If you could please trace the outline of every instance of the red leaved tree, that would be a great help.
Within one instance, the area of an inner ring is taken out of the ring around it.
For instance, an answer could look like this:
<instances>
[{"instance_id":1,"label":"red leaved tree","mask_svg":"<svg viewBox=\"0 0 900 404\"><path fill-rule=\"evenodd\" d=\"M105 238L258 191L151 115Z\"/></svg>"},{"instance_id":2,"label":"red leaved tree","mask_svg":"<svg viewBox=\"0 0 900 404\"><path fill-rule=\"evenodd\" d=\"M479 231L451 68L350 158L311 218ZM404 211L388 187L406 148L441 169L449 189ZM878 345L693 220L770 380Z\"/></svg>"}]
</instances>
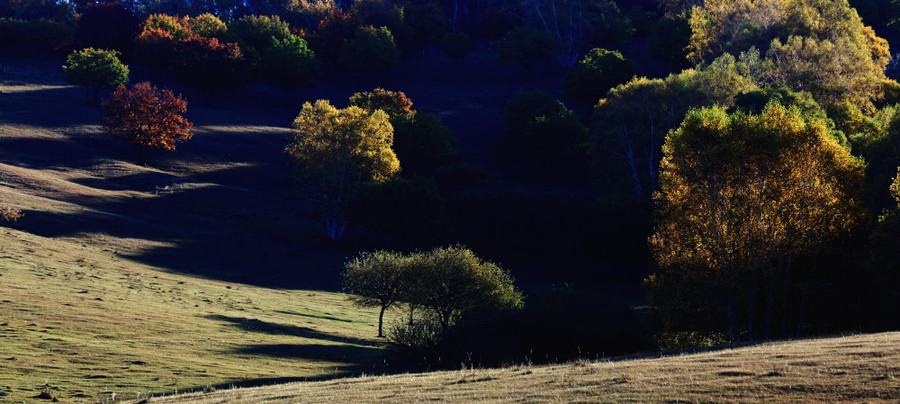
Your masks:
<instances>
[{"instance_id":1,"label":"red leaved tree","mask_svg":"<svg viewBox=\"0 0 900 404\"><path fill-rule=\"evenodd\" d=\"M130 87L119 86L110 98L103 103L105 129L114 137L129 141L137 147L141 163L145 163L148 152L152 148L174 151L177 143L183 142L191 138L190 128L194 125L183 116L187 109L187 101L179 96L175 96L171 90L161 90L147 82L141 82Z\"/></svg>"}]
</instances>

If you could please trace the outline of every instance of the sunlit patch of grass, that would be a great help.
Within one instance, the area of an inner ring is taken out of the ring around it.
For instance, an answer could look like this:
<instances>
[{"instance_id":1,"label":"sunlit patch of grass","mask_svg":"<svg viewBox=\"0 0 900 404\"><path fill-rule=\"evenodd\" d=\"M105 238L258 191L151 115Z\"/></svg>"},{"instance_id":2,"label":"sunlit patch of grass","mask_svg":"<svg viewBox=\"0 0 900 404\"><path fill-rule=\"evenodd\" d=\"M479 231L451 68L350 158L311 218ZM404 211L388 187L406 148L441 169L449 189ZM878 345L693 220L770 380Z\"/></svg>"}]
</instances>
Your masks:
<instances>
[{"instance_id":1,"label":"sunlit patch of grass","mask_svg":"<svg viewBox=\"0 0 900 404\"><path fill-rule=\"evenodd\" d=\"M150 403L173 403L266 402L282 403L301 402L412 402L435 401L468 402L730 402L739 403L778 402L817 403L844 402L894 403L900 401L900 332L770 343L733 349L694 354L618 361L586 361L550 366L515 366L499 369L463 369L455 371L342 379L319 382L307 382L243 389L226 389L211 393L152 398Z\"/></svg>"},{"instance_id":2,"label":"sunlit patch of grass","mask_svg":"<svg viewBox=\"0 0 900 404\"><path fill-rule=\"evenodd\" d=\"M122 398L196 390L211 386L359 374L381 360L381 341L374 338L377 313L352 307L341 293L276 290L188 277L129 261L109 251L0 228L0 341L0 391L6 400L21 401L46 393L59 400L107 400L113 393Z\"/></svg>"}]
</instances>

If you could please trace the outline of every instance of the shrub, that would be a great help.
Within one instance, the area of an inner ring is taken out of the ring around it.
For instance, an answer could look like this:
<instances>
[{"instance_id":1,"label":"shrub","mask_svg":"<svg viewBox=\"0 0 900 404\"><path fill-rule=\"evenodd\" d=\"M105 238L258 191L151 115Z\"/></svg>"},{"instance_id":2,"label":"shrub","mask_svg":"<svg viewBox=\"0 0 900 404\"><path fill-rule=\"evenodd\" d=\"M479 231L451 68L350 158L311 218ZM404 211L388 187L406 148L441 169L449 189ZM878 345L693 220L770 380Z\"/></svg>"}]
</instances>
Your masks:
<instances>
[{"instance_id":1,"label":"shrub","mask_svg":"<svg viewBox=\"0 0 900 404\"><path fill-rule=\"evenodd\" d=\"M341 49L339 62L340 66L351 70L364 71L381 71L397 64L400 58L400 52L389 29L385 27L376 28L372 26L366 26L358 29L354 38L345 42Z\"/></svg>"}]
</instances>

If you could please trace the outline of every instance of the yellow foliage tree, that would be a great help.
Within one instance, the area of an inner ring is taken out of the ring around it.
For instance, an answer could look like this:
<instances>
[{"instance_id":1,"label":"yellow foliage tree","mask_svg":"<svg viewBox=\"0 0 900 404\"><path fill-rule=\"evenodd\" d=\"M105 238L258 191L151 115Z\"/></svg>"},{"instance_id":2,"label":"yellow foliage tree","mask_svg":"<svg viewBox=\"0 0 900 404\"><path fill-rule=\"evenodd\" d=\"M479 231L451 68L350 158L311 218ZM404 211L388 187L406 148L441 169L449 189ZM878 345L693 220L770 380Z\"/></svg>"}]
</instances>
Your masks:
<instances>
[{"instance_id":1,"label":"yellow foliage tree","mask_svg":"<svg viewBox=\"0 0 900 404\"><path fill-rule=\"evenodd\" d=\"M393 129L386 114L379 110L372 112L353 106L343 109L337 109L326 100L318 100L314 103L305 102L293 123L295 130L293 142L287 146L286 151L300 167L300 173L311 188L310 196L324 207L327 236L334 240L340 239L346 227L345 210L347 203L362 186L369 183L385 181L400 171L399 161L392 149L393 141Z\"/></svg>"},{"instance_id":2,"label":"yellow foliage tree","mask_svg":"<svg viewBox=\"0 0 900 404\"><path fill-rule=\"evenodd\" d=\"M690 111L679 128L668 136L663 147L659 192L654 195L659 219L650 240L658 263L665 270L699 271L719 278L726 291L726 311L731 339L735 340L739 321L744 322L748 337L752 339L755 331L753 321L758 303L757 290L762 286L771 292L777 285L789 285L793 257L813 250L828 240L848 232L864 220L867 214L862 202L864 163L850 154L819 119L805 117L797 107L787 108L771 102L759 115L729 114L719 106ZM748 310L739 312L737 301L746 302ZM782 302L786 302L791 290L782 290Z\"/></svg>"}]
</instances>

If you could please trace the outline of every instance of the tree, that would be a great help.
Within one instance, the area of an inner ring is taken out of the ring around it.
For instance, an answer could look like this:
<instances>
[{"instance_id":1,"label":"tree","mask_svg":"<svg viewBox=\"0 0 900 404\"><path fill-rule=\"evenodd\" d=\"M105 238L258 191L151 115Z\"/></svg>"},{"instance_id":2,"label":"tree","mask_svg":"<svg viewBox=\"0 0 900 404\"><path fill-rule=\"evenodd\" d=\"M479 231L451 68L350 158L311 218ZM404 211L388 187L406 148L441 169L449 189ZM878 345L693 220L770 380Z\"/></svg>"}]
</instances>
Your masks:
<instances>
[{"instance_id":1,"label":"tree","mask_svg":"<svg viewBox=\"0 0 900 404\"><path fill-rule=\"evenodd\" d=\"M152 14L143 22L143 30L147 30L158 29L169 33L174 40L179 41L184 40L194 35L189 24L187 19L181 18L177 16L172 16L165 14Z\"/></svg>"},{"instance_id":2,"label":"tree","mask_svg":"<svg viewBox=\"0 0 900 404\"><path fill-rule=\"evenodd\" d=\"M262 69L267 80L275 84L292 89L314 86L320 74L320 65L313 51L308 48L305 40L292 34L282 40L271 37L272 45L263 52Z\"/></svg>"},{"instance_id":3,"label":"tree","mask_svg":"<svg viewBox=\"0 0 900 404\"><path fill-rule=\"evenodd\" d=\"M117 3L90 3L81 13L77 22L76 39L81 46L103 49L115 50L124 55L130 55L133 37L140 31L140 19L130 10Z\"/></svg>"},{"instance_id":4,"label":"tree","mask_svg":"<svg viewBox=\"0 0 900 404\"><path fill-rule=\"evenodd\" d=\"M345 263L343 276L344 292L350 294L350 299L356 304L363 307L379 307L378 337L383 337L383 317L386 310L398 304L403 297L404 285L409 258L397 253L385 251L376 251L363 253Z\"/></svg>"},{"instance_id":5,"label":"tree","mask_svg":"<svg viewBox=\"0 0 900 404\"><path fill-rule=\"evenodd\" d=\"M209 13L205 13L194 17L187 17L186 20L189 27L194 34L209 38L224 39L227 32L227 27L225 23L215 15Z\"/></svg>"},{"instance_id":6,"label":"tree","mask_svg":"<svg viewBox=\"0 0 900 404\"><path fill-rule=\"evenodd\" d=\"M566 95L576 103L588 108L593 107L610 89L631 79L637 72L632 62L624 57L617 51L609 51L605 49L596 48L591 51L566 73L564 83Z\"/></svg>"},{"instance_id":7,"label":"tree","mask_svg":"<svg viewBox=\"0 0 900 404\"><path fill-rule=\"evenodd\" d=\"M773 83L793 89L810 91L819 103L829 107L845 100L862 106L866 111L871 112L872 102L883 97L882 84L885 80L884 70L890 59L887 41L877 36L872 28L865 25L855 10L844 0L762 0L750 2L730 0L710 0L692 10L690 19L691 35L688 58L695 63L710 61L725 53L737 54L753 50L766 57L753 71L756 78L766 83Z\"/></svg>"},{"instance_id":8,"label":"tree","mask_svg":"<svg viewBox=\"0 0 900 404\"><path fill-rule=\"evenodd\" d=\"M802 301L793 287L797 273L791 264L801 256L815 252L828 241L847 234L865 221L866 212L862 204L863 162L853 157L823 121L805 117L798 107L787 108L772 102L757 116L738 111L730 115L720 106L690 111L678 129L667 136L660 166L660 190L655 196L658 220L651 242L662 273L688 272L701 279L711 277L722 287L730 340L735 340L742 329L751 341L759 332L756 319L764 318L765 336L770 336L776 301L781 302L782 333L786 335L792 314L802 311ZM657 301L658 305L685 305L684 301ZM760 299L760 290L767 294L765 299ZM741 302L748 309L740 310Z\"/></svg>"},{"instance_id":9,"label":"tree","mask_svg":"<svg viewBox=\"0 0 900 404\"><path fill-rule=\"evenodd\" d=\"M481 308L522 308L522 294L515 288L512 276L492 262L486 261L478 257L470 250L461 246L436 248L428 252L413 254L408 269L408 282L405 300L409 303L416 304L436 316L443 332L446 333L450 326L463 315L470 311Z\"/></svg>"},{"instance_id":10,"label":"tree","mask_svg":"<svg viewBox=\"0 0 900 404\"><path fill-rule=\"evenodd\" d=\"M66 24L42 19L36 20L20 20L0 18L0 54L9 55L19 57L25 56L30 57L44 57L50 55L55 48L71 40L73 33L72 28Z\"/></svg>"},{"instance_id":11,"label":"tree","mask_svg":"<svg viewBox=\"0 0 900 404\"><path fill-rule=\"evenodd\" d=\"M435 114L417 113L409 115L402 115L391 119L394 130L394 150L403 167L404 176L418 175L431 177L435 176L442 170L460 161L459 153L456 147L456 140L449 128L442 124L439 118Z\"/></svg>"},{"instance_id":12,"label":"tree","mask_svg":"<svg viewBox=\"0 0 900 404\"><path fill-rule=\"evenodd\" d=\"M305 102L294 122L295 132L293 142L285 149L298 165L307 185L311 188L310 196L324 207L327 236L334 241L340 239L346 227L345 209L347 204L363 185L385 181L400 171L399 162L391 147L393 143L393 129L386 114L379 110L372 112L353 106L343 109L336 109L326 100L318 100L313 104Z\"/></svg>"},{"instance_id":13,"label":"tree","mask_svg":"<svg viewBox=\"0 0 900 404\"><path fill-rule=\"evenodd\" d=\"M748 76L746 69L729 54L702 68L688 70L659 79L637 78L613 88L596 106L592 124L594 140L594 160L596 172L604 176L598 179L598 185L607 190L628 189L638 198L648 198L656 188L660 156L659 150L667 133L678 126L689 109L712 105L731 106L739 93L757 89L756 85Z\"/></svg>"},{"instance_id":14,"label":"tree","mask_svg":"<svg viewBox=\"0 0 900 404\"><path fill-rule=\"evenodd\" d=\"M264 67L270 67L262 60L264 53L277 43L283 43L291 37L290 28L287 22L282 21L279 16L267 16L263 15L257 16L250 15L231 21L228 25L228 33L236 37L242 53L250 65L254 75L265 73Z\"/></svg>"},{"instance_id":15,"label":"tree","mask_svg":"<svg viewBox=\"0 0 900 404\"><path fill-rule=\"evenodd\" d=\"M510 156L523 161L531 176L545 182L568 182L586 178L589 166L588 152L589 142L587 130L577 117L563 103L549 95L540 91L520 93L508 102L504 112L504 120L511 135L515 137L506 148Z\"/></svg>"},{"instance_id":16,"label":"tree","mask_svg":"<svg viewBox=\"0 0 900 404\"><path fill-rule=\"evenodd\" d=\"M397 176L385 182L370 184L361 189L351 202L348 210L350 218L363 229L391 237L399 245L413 247L432 245L436 242L443 242L448 234L450 225L446 208L446 202L432 178L413 176L409 178Z\"/></svg>"},{"instance_id":17,"label":"tree","mask_svg":"<svg viewBox=\"0 0 900 404\"><path fill-rule=\"evenodd\" d=\"M557 43L552 34L545 32L537 31L524 27L518 27L513 29L503 36L497 45L496 50L502 62L506 64L514 65L518 65L530 70L539 62L550 60L557 54Z\"/></svg>"},{"instance_id":18,"label":"tree","mask_svg":"<svg viewBox=\"0 0 900 404\"><path fill-rule=\"evenodd\" d=\"M352 70L363 71L382 71L398 63L401 55L391 32L387 27L364 26L357 29L354 37L343 44L340 52L339 65Z\"/></svg>"},{"instance_id":19,"label":"tree","mask_svg":"<svg viewBox=\"0 0 900 404\"><path fill-rule=\"evenodd\" d=\"M382 88L376 88L370 92L357 92L350 96L349 101L349 105L359 107L371 112L378 110L384 111L391 119L416 113L412 108L413 103L403 92L386 90Z\"/></svg>"},{"instance_id":20,"label":"tree","mask_svg":"<svg viewBox=\"0 0 900 404\"><path fill-rule=\"evenodd\" d=\"M150 148L174 151L177 144L192 138L190 131L193 125L183 115L187 109L187 102L169 90L161 90L147 82L140 82L129 88L122 85L113 93L112 97L103 103L104 115L104 127L113 137L125 140L133 144L138 148L141 162L145 163Z\"/></svg>"},{"instance_id":21,"label":"tree","mask_svg":"<svg viewBox=\"0 0 900 404\"><path fill-rule=\"evenodd\" d=\"M97 103L100 89L104 87L114 87L128 83L129 68L118 59L119 52L89 48L71 53L67 58L67 64L63 66L66 81L70 83L84 86L86 90L86 98L88 103Z\"/></svg>"},{"instance_id":22,"label":"tree","mask_svg":"<svg viewBox=\"0 0 900 404\"><path fill-rule=\"evenodd\" d=\"M178 57L175 63L174 69L176 77L185 85L199 89L203 95L206 105L210 104L215 93L222 91L232 91L240 88L248 78L249 73L247 63L237 44L231 43L221 43L218 39L195 36L179 43L178 48Z\"/></svg>"}]
</instances>

